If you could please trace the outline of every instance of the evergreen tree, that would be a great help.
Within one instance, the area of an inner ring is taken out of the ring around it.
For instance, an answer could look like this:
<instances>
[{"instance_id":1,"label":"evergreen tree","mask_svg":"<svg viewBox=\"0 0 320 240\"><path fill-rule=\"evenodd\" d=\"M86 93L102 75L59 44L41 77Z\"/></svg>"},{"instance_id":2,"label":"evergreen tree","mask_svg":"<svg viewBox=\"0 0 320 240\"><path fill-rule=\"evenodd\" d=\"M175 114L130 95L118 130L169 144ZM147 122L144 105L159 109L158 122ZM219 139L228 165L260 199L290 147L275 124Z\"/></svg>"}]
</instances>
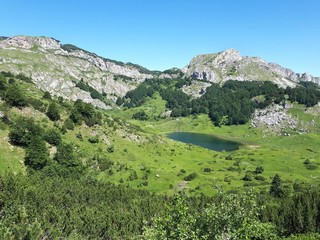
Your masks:
<instances>
[{"instance_id":1,"label":"evergreen tree","mask_svg":"<svg viewBox=\"0 0 320 240\"><path fill-rule=\"evenodd\" d=\"M59 145L62 141L61 134L55 129L51 128L47 130L44 136L44 138L48 143L56 146Z\"/></svg>"},{"instance_id":2,"label":"evergreen tree","mask_svg":"<svg viewBox=\"0 0 320 240\"><path fill-rule=\"evenodd\" d=\"M49 106L46 114L51 121L56 121L60 119L60 112L56 103L52 102Z\"/></svg>"},{"instance_id":3,"label":"evergreen tree","mask_svg":"<svg viewBox=\"0 0 320 240\"><path fill-rule=\"evenodd\" d=\"M17 121L12 125L11 130L9 134L9 138L12 144L23 146L28 146L31 142L33 138L37 136L42 137L43 135L44 130L37 124L35 122L33 118L22 118L24 117L17 119Z\"/></svg>"},{"instance_id":4,"label":"evergreen tree","mask_svg":"<svg viewBox=\"0 0 320 240\"><path fill-rule=\"evenodd\" d=\"M70 144L66 144L62 143L57 147L57 151L55 155L54 160L58 162L58 163L67 167L75 167L80 165L80 161L78 160L76 155L73 150L73 146Z\"/></svg>"},{"instance_id":5,"label":"evergreen tree","mask_svg":"<svg viewBox=\"0 0 320 240\"><path fill-rule=\"evenodd\" d=\"M4 99L8 105L18 107L23 107L27 106L27 99L23 92L18 85L14 84L13 85L9 85L6 91L6 93L4 97Z\"/></svg>"},{"instance_id":6,"label":"evergreen tree","mask_svg":"<svg viewBox=\"0 0 320 240\"><path fill-rule=\"evenodd\" d=\"M35 137L31 139L31 141L29 145L26 149L25 161L24 161L26 165L36 170L42 169L46 165L49 158L49 155L48 150L44 141L41 137L37 136L35 136Z\"/></svg>"},{"instance_id":7,"label":"evergreen tree","mask_svg":"<svg viewBox=\"0 0 320 240\"><path fill-rule=\"evenodd\" d=\"M276 197L280 197L279 198L283 196L284 194L284 192L282 186L282 181L279 175L277 173L273 178L270 189L270 194Z\"/></svg>"}]
</instances>

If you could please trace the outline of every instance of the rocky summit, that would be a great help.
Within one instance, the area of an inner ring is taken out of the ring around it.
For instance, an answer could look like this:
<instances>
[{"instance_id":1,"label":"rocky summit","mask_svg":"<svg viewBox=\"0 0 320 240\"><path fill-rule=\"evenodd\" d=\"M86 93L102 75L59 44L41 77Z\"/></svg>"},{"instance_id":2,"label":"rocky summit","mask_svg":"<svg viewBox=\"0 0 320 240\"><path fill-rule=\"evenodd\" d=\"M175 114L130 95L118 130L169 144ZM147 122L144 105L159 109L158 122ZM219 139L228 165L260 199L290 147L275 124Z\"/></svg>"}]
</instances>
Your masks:
<instances>
[{"instance_id":1,"label":"rocky summit","mask_svg":"<svg viewBox=\"0 0 320 240\"><path fill-rule=\"evenodd\" d=\"M193 58L189 64L184 68L182 70L185 74L194 78L204 80L215 83L222 83L229 80L247 81L258 80L267 80L272 81L283 87L289 86L293 87L300 81L310 81L320 84L320 78L314 77L307 73L301 74L296 73L289 69L274 63L269 63L258 57L249 57L240 55L239 51L233 49L229 49L220 53L199 55Z\"/></svg>"},{"instance_id":2,"label":"rocky summit","mask_svg":"<svg viewBox=\"0 0 320 240\"><path fill-rule=\"evenodd\" d=\"M222 83L228 80L248 81L257 80L265 80L272 81L283 87L289 86L293 87L301 81L309 81L320 84L320 78L314 77L307 73L301 74L296 73L275 63L269 63L257 57L243 57L236 49L231 49L218 53L195 56L188 65L182 69L173 68L163 72L149 70L136 64L121 62L104 58L70 44L62 44L54 38L44 37L14 36L16 37L0 37L0 71L9 71L16 74L21 73L31 78L40 89L49 92L53 95L72 100L80 99L102 108L107 108L106 103L92 97L89 92L80 88L76 85L81 81L102 94L106 94L107 98L114 102L118 97L124 95L146 79L155 78L162 78L173 79L191 77L195 80L191 86L186 86L182 88L187 94L197 96L199 89L204 90L213 83Z\"/></svg>"},{"instance_id":3,"label":"rocky summit","mask_svg":"<svg viewBox=\"0 0 320 240\"><path fill-rule=\"evenodd\" d=\"M22 73L32 78L36 85L44 91L48 91L54 95L63 97L72 100L80 99L86 102L92 103L96 106L106 109L106 104L97 99L92 99L89 93L75 86L81 80L89 85L101 93L106 93L108 97L114 100L118 96L122 96L140 82L148 78L153 78L152 72L135 64L128 64L103 58L99 56L69 44L63 45L56 39L45 37L38 37L17 36L10 38L0 38L0 71L9 71L13 73Z\"/></svg>"}]
</instances>

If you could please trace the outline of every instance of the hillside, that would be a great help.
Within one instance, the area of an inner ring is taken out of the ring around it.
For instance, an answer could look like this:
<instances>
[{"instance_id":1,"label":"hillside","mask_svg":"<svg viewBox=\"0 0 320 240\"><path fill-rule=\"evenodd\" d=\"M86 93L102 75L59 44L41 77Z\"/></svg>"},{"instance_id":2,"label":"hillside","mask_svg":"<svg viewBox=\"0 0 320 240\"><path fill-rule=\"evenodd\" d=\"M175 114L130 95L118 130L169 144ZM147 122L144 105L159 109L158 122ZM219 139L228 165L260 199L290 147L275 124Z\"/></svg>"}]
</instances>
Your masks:
<instances>
[{"instance_id":1,"label":"hillside","mask_svg":"<svg viewBox=\"0 0 320 240\"><path fill-rule=\"evenodd\" d=\"M69 44L63 45L56 39L44 37L37 37L15 36L17 37L7 38L0 40L0 65L2 71L9 71L16 74L21 72L32 79L38 87L45 91L47 91L56 96L61 96L67 99L73 100L80 99L86 102L90 102L99 107L106 108L106 104L97 99L93 99L89 92L83 90L76 86L76 83L82 80L100 93L106 93L109 99L123 95L137 84L147 78L153 78L153 72L134 64L124 63L103 58L74 46Z\"/></svg>"},{"instance_id":2,"label":"hillside","mask_svg":"<svg viewBox=\"0 0 320 240\"><path fill-rule=\"evenodd\" d=\"M293 87L301 81L310 81L319 84L320 80L306 73L300 74L294 72L277 64L264 62L261 58L253 57L243 57L237 50L231 49L214 54L199 55L192 59L189 65L182 69L173 68L163 72L151 71L134 63L125 63L105 58L70 44L61 44L59 40L53 38L45 37L17 36L13 37L1 37L0 42L0 71L9 71L15 74L22 73L32 79L39 88L56 96L61 96L66 99L73 100L80 99L102 108L112 108L117 98L123 96L146 79L165 79L190 78L194 79L191 85L184 88L184 92L193 96L199 96L199 92L205 89L213 83L223 83L229 80L248 81L260 80L265 81L271 81L283 87Z\"/></svg>"},{"instance_id":3,"label":"hillside","mask_svg":"<svg viewBox=\"0 0 320 240\"><path fill-rule=\"evenodd\" d=\"M228 237L232 239L318 239L320 205L319 201L320 165L320 104L320 87L309 79L288 77L272 74L266 70L249 72L243 61L257 61L241 56L234 50L212 55L192 61L188 70L172 69L162 72L152 72L136 64L123 63L103 58L72 45L63 45L55 39L42 37L1 38L0 49L0 210L1 219L0 235L8 239L155 239L180 239L181 233L189 239L220 239ZM231 142L238 147L227 152L224 148L214 150L185 142L170 139L168 133L182 133L197 135L200 142L215 135L219 141ZM195 76L193 67L206 66L211 72L214 64L218 64L221 78L209 79L206 74ZM233 73L233 77L242 76L237 79L224 79L224 70L240 63L241 67ZM253 79L257 77L265 76L260 82ZM259 60L266 68L269 64Z\"/></svg>"}]
</instances>

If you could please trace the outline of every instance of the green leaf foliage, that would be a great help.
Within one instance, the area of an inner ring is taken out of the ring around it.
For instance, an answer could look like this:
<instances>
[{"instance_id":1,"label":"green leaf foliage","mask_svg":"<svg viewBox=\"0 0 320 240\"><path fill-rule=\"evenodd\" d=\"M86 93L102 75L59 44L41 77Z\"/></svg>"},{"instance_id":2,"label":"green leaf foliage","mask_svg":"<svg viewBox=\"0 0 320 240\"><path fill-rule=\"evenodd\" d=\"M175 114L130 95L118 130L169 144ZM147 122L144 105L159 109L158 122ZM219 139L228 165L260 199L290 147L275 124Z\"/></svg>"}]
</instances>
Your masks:
<instances>
[{"instance_id":1,"label":"green leaf foliage","mask_svg":"<svg viewBox=\"0 0 320 240\"><path fill-rule=\"evenodd\" d=\"M48 150L44 141L41 137L37 136L32 138L30 143L26 149L26 153L24 163L28 166L35 170L39 170L43 168L47 164L49 157L49 155Z\"/></svg>"},{"instance_id":2,"label":"green leaf foliage","mask_svg":"<svg viewBox=\"0 0 320 240\"><path fill-rule=\"evenodd\" d=\"M31 142L33 138L37 136L42 138L44 133L44 130L35 122L33 118L30 118L20 117L12 124L11 129L9 135L10 142L16 145L21 146L28 146Z\"/></svg>"},{"instance_id":3,"label":"green leaf foliage","mask_svg":"<svg viewBox=\"0 0 320 240\"><path fill-rule=\"evenodd\" d=\"M57 104L53 102L49 104L49 106L46 114L51 121L56 121L60 119L60 112Z\"/></svg>"}]
</instances>

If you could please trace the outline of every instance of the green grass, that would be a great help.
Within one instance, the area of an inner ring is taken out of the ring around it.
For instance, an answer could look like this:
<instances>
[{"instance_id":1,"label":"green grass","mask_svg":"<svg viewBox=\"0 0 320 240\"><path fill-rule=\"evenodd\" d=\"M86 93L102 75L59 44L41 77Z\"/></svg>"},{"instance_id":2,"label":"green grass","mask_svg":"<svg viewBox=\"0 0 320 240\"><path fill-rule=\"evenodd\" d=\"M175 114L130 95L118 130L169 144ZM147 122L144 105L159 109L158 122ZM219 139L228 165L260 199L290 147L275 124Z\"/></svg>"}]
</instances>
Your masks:
<instances>
[{"instance_id":1,"label":"green grass","mask_svg":"<svg viewBox=\"0 0 320 240\"><path fill-rule=\"evenodd\" d=\"M160 118L161 114L166 111L165 103L157 93L141 107L130 109L115 109L102 112L106 119L101 126L88 127L84 125L78 126L72 131L68 131L63 137L64 141L73 143L80 158L94 176L101 181L109 181L139 189L146 189L155 193L170 194L183 189L192 194L196 195L200 194L213 195L220 189L227 191L241 191L245 185L254 185L256 189L263 188L268 189L274 175L279 174L286 184L292 182L319 184L320 168L320 154L318 148L320 141L320 137L316 127L313 128L313 133L287 136L273 136L264 134L262 129L251 128L249 124L237 126L230 126L214 127L207 115L191 116L184 118ZM243 144L239 150L232 152L217 152L171 140L166 137L167 133L176 131L197 132L215 135L222 138L237 141ZM0 135L1 139L0 154L0 175L6 172L26 172L23 164L24 149L9 145L7 137L9 127L5 126ZM53 122L49 121L45 114L30 107L20 110L12 107L7 115L13 119L18 116L32 116L45 128L54 127ZM319 117L306 113L301 106L296 105L289 112L298 118L307 121L313 120L318 123ZM264 172L260 175L264 177L266 181L252 179L249 183L242 179L248 171L254 172L257 166L263 166ZM21 82L21 87L27 89L28 95L38 99L42 98L43 93L33 86ZM132 114L144 110L150 118L146 121L140 121L132 119ZM60 128L69 114L68 103L61 107L62 119L56 123ZM105 169L95 160L98 156L114 163L110 169ZM184 177L194 172L197 174L196 178L188 182L184 182ZM95 137L99 139L99 143L90 143L88 138ZM136 171L137 179L129 180L129 175ZM307 158L311 163L313 170L309 170L305 162ZM212 172L204 172L204 168L210 168ZM185 173L180 173L181 169L185 169ZM81 132L82 140L78 137Z\"/></svg>"},{"instance_id":2,"label":"green grass","mask_svg":"<svg viewBox=\"0 0 320 240\"><path fill-rule=\"evenodd\" d=\"M15 173L13 174L21 173L25 173L25 167L23 163L24 155L24 150L21 148L16 147L11 145L8 141L8 130L0 130L0 174L2 175L8 173Z\"/></svg>"},{"instance_id":3,"label":"green grass","mask_svg":"<svg viewBox=\"0 0 320 240\"><path fill-rule=\"evenodd\" d=\"M138 126L146 132L156 134L162 136L165 140L163 145L164 149L174 149L174 154L170 154L170 152L163 150L162 160L162 164L155 165L152 161L147 161L148 166L155 170L160 168L163 172L167 172L165 180L169 179L175 190L183 178L183 175L177 176L179 169L186 169L188 173L195 172L199 175L185 186L193 192L198 193L213 194L217 186L227 190L243 189L244 184L254 185L268 189L274 175L278 173L286 183L300 182L298 183L320 183L320 154L317 147L320 143L320 137L318 132L307 134L294 134L290 136L270 136L263 133L262 129L251 128L249 125L214 127L206 115L192 116L186 118L166 119L143 121L132 120L129 114L126 116L128 122ZM211 134L227 139L233 140L243 143L241 149L232 153L232 160L226 160L225 157L230 154L223 152L219 153L201 148L165 139L165 134L176 131L197 132ZM241 180L247 171L254 171L258 165L264 167L264 172L260 175L264 177L265 181L254 180L249 183ZM309 121L313 119L318 122L319 118L304 112L301 106L296 105L289 112L303 121ZM150 179L149 184L148 189L158 192L166 192L165 184L161 183L162 179ZM303 162L308 158L317 169L309 170ZM151 153L155 151L150 145L145 145L144 149L145 153ZM136 153L140 156L136 166L140 164L140 159L145 159L145 155L136 150ZM211 173L203 173L202 169L207 166L213 170ZM155 187L151 181L157 180ZM135 111L138 109L130 109L129 111ZM143 106L139 109L146 110ZM162 149L160 145L156 148Z\"/></svg>"}]
</instances>

